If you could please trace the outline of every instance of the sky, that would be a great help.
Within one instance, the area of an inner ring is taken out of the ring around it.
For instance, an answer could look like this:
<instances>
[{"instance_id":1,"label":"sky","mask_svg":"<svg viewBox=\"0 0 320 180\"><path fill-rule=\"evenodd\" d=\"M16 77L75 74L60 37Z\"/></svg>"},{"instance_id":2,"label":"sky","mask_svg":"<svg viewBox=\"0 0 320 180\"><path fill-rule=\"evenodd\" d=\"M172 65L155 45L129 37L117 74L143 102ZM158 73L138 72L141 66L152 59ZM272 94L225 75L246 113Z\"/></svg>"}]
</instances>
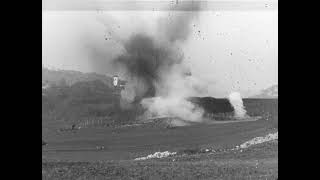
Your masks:
<instances>
[{"instance_id":1,"label":"sky","mask_svg":"<svg viewBox=\"0 0 320 180\"><path fill-rule=\"evenodd\" d=\"M208 82L210 95L217 97L226 97L231 91L239 91L243 97L255 95L261 90L278 83L278 9L264 10L259 9L247 10L227 9L215 5L215 8L198 11L199 15L192 23L192 31L187 40L181 47L185 57L184 61L191 67L193 75ZM84 72L96 72L110 75L117 74L108 62L122 52L120 42L136 32L143 32L157 37L155 25L159 17L174 16L179 11L147 11L109 10L105 11L92 9L80 10L74 10L69 3L67 10L48 10L52 3L56 3L55 7L59 7L59 1L45 0L43 9L42 44L42 62L44 66ZM60 4L61 8L66 6ZM86 2L84 0L78 2Z\"/></svg>"}]
</instances>

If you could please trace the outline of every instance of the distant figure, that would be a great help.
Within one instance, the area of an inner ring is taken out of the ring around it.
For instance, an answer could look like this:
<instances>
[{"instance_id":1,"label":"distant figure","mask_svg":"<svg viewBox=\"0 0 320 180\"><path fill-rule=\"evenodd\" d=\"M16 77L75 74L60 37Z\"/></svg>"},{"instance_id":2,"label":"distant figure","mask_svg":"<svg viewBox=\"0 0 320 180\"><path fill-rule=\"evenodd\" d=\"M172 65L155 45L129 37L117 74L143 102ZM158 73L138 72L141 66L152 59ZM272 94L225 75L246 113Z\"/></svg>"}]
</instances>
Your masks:
<instances>
[{"instance_id":1,"label":"distant figure","mask_svg":"<svg viewBox=\"0 0 320 180\"><path fill-rule=\"evenodd\" d=\"M102 150L106 147L102 146L96 146L96 149L98 150Z\"/></svg>"},{"instance_id":2,"label":"distant figure","mask_svg":"<svg viewBox=\"0 0 320 180\"><path fill-rule=\"evenodd\" d=\"M110 116L110 117L114 115L116 113L112 111L113 112L111 112L107 115Z\"/></svg>"},{"instance_id":3,"label":"distant figure","mask_svg":"<svg viewBox=\"0 0 320 180\"><path fill-rule=\"evenodd\" d=\"M73 130L74 130L76 125L74 123L71 128Z\"/></svg>"}]
</instances>

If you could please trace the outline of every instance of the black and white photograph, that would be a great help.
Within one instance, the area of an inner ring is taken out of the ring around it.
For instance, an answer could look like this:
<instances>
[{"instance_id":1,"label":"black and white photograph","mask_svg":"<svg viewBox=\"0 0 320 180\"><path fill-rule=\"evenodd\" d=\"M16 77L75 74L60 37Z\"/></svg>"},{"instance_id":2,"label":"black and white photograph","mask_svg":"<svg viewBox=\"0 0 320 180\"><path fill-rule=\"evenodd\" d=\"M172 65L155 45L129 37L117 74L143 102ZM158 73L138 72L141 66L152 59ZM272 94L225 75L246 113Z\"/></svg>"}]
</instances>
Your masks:
<instances>
[{"instance_id":1,"label":"black and white photograph","mask_svg":"<svg viewBox=\"0 0 320 180\"><path fill-rule=\"evenodd\" d=\"M116 179L133 180L210 180L214 179L225 180L238 179L259 180L278 180L278 0L69 0L42 0L42 180L112 180Z\"/></svg>"}]
</instances>

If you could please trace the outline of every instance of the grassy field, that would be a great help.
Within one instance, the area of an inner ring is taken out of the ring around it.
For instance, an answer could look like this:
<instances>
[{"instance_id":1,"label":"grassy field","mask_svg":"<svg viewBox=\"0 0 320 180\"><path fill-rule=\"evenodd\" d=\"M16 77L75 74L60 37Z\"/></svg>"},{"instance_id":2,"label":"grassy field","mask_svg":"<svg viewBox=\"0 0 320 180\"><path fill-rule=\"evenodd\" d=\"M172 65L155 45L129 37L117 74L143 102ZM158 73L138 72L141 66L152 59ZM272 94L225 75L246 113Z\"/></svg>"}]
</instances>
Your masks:
<instances>
[{"instance_id":1,"label":"grassy field","mask_svg":"<svg viewBox=\"0 0 320 180\"><path fill-rule=\"evenodd\" d=\"M185 152L189 150L205 148L220 150L232 148L252 138L259 136L263 136L267 133L277 131L278 123L278 101L273 99L268 100L254 99L244 99L245 106L250 116L263 116L259 121L223 124L216 124L208 125L204 124L168 129L156 127L149 127L138 126L122 128L90 128L73 131L64 132L48 131L43 136L49 145L43 147L42 157L43 161L43 179L277 179L278 173L278 146L277 142L270 142L254 146L242 151L233 151L221 152L212 154L208 153L197 153L166 158L159 160L133 161L132 159L152 154L157 151L170 151ZM104 147L103 149L96 147Z\"/></svg>"},{"instance_id":2,"label":"grassy field","mask_svg":"<svg viewBox=\"0 0 320 180\"><path fill-rule=\"evenodd\" d=\"M78 162L48 162L44 161L42 165L42 175L43 179L277 179L278 175L278 146L277 141L273 141L253 146L240 152L241 151L230 151L228 152L186 155L182 155L161 159L154 159L142 161L125 160L115 161Z\"/></svg>"}]
</instances>

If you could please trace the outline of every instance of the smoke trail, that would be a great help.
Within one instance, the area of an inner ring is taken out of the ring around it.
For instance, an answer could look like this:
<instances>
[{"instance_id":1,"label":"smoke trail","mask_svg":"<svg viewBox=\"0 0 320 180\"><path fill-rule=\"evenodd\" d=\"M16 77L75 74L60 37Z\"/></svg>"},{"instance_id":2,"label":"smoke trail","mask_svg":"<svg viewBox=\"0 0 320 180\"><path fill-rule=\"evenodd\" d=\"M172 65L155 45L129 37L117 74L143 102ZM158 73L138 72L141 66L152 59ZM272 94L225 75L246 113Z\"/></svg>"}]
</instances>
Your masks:
<instances>
[{"instance_id":1,"label":"smoke trail","mask_svg":"<svg viewBox=\"0 0 320 180\"><path fill-rule=\"evenodd\" d=\"M244 118L246 115L246 110L245 110L241 96L239 92L232 92L229 96L229 98L228 96L229 101L233 107L234 109L234 111L235 115L234 113L235 118Z\"/></svg>"}]
</instances>

